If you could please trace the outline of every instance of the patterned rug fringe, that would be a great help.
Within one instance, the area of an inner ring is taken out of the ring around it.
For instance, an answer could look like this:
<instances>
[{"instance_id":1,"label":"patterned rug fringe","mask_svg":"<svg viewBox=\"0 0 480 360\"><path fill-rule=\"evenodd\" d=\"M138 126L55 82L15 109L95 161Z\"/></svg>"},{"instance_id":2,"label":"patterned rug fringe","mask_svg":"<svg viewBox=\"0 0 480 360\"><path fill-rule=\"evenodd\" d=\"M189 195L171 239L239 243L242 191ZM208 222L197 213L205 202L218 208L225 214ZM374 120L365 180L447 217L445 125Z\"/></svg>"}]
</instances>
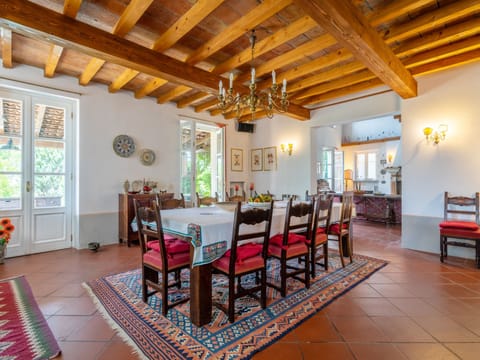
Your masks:
<instances>
[{"instance_id":1,"label":"patterned rug fringe","mask_svg":"<svg viewBox=\"0 0 480 360\"><path fill-rule=\"evenodd\" d=\"M124 342L130 346L132 350L132 354L136 355L141 359L148 360L148 359L137 345L131 338L115 321L110 315L101 302L94 294L92 290L86 283L82 283L82 287L86 290L93 302L99 312L109 325L114 331L117 336L121 338Z\"/></svg>"}]
</instances>

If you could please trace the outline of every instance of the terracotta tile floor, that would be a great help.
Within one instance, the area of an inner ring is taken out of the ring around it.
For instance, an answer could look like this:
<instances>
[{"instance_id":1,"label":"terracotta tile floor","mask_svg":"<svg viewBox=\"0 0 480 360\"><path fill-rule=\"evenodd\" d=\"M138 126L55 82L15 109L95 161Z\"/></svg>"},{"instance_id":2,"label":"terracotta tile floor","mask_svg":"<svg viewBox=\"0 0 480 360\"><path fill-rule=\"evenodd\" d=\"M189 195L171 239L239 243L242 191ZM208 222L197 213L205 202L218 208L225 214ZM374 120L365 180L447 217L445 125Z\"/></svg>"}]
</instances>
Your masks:
<instances>
[{"instance_id":1,"label":"terracotta tile floor","mask_svg":"<svg viewBox=\"0 0 480 360\"><path fill-rule=\"evenodd\" d=\"M437 255L421 253L400 248L400 227L360 222L354 222L354 252L389 260L389 265L333 303L276 343L256 355L253 359L370 359L480 359L480 271L475 268L473 262L450 258L447 264L441 264ZM139 266L139 248L122 245L103 246L98 253L71 249L10 259L0 266L0 279L25 273L39 304L60 344L63 352L61 359L136 359L129 346L122 341L99 314L89 297L81 286L82 282L110 273L125 271Z\"/></svg>"}]
</instances>

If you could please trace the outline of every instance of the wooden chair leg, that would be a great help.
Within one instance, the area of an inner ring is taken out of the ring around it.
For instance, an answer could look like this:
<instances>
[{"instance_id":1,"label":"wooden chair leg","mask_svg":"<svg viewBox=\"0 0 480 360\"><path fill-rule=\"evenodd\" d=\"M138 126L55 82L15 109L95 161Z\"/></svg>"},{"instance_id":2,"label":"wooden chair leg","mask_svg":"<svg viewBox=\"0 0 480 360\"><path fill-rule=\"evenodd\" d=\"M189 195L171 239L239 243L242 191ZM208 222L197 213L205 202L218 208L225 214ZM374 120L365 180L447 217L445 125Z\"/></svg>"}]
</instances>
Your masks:
<instances>
[{"instance_id":1,"label":"wooden chair leg","mask_svg":"<svg viewBox=\"0 0 480 360\"><path fill-rule=\"evenodd\" d=\"M229 278L229 286L228 313L228 318L230 323L234 323L235 311L235 277L231 276ZM240 279L237 280L240 281Z\"/></svg>"},{"instance_id":2,"label":"wooden chair leg","mask_svg":"<svg viewBox=\"0 0 480 360\"><path fill-rule=\"evenodd\" d=\"M342 238L339 234L338 239L339 249L339 253L342 266L342 267L346 267L345 266L344 258L343 253Z\"/></svg>"},{"instance_id":3,"label":"wooden chair leg","mask_svg":"<svg viewBox=\"0 0 480 360\"><path fill-rule=\"evenodd\" d=\"M281 261L281 287L280 285L281 291L281 296L284 297L286 296L286 278L287 276L286 261Z\"/></svg>"},{"instance_id":4,"label":"wooden chair leg","mask_svg":"<svg viewBox=\"0 0 480 360\"><path fill-rule=\"evenodd\" d=\"M261 297L260 301L262 309L265 309L266 307L266 297L267 299L266 290L266 286L267 288L266 281L266 268L265 268L261 270Z\"/></svg>"},{"instance_id":5,"label":"wooden chair leg","mask_svg":"<svg viewBox=\"0 0 480 360\"><path fill-rule=\"evenodd\" d=\"M305 285L308 290L310 286L310 272L309 257L309 253L305 254Z\"/></svg>"},{"instance_id":6,"label":"wooden chair leg","mask_svg":"<svg viewBox=\"0 0 480 360\"><path fill-rule=\"evenodd\" d=\"M350 239L350 235L349 233L346 237L347 245L347 247L349 254L350 263L354 262L353 261L353 256L352 252L353 252L351 243Z\"/></svg>"},{"instance_id":7,"label":"wooden chair leg","mask_svg":"<svg viewBox=\"0 0 480 360\"><path fill-rule=\"evenodd\" d=\"M316 256L317 248L315 247L310 251L311 273L311 277L314 279L316 276Z\"/></svg>"},{"instance_id":8,"label":"wooden chair leg","mask_svg":"<svg viewBox=\"0 0 480 360\"><path fill-rule=\"evenodd\" d=\"M162 297L162 313L165 317L166 316L168 311L168 274L164 273L162 273L161 295Z\"/></svg>"},{"instance_id":9,"label":"wooden chair leg","mask_svg":"<svg viewBox=\"0 0 480 360\"><path fill-rule=\"evenodd\" d=\"M324 257L324 265L325 271L328 271L328 241L323 245Z\"/></svg>"},{"instance_id":10,"label":"wooden chair leg","mask_svg":"<svg viewBox=\"0 0 480 360\"><path fill-rule=\"evenodd\" d=\"M443 264L444 260L444 237L442 236L440 236L440 260Z\"/></svg>"}]
</instances>

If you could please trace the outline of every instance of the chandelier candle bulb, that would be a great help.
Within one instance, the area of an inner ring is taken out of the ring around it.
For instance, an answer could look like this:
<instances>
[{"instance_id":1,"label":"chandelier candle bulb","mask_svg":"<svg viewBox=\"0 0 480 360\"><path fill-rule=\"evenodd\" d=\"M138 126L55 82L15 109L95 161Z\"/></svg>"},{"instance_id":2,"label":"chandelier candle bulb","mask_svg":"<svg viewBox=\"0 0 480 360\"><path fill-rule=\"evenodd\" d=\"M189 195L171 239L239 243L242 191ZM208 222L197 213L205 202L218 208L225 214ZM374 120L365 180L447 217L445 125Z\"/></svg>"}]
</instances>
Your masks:
<instances>
[{"instance_id":1,"label":"chandelier candle bulb","mask_svg":"<svg viewBox=\"0 0 480 360\"><path fill-rule=\"evenodd\" d=\"M283 80L282 93L286 93L287 80L284 78Z\"/></svg>"},{"instance_id":2,"label":"chandelier candle bulb","mask_svg":"<svg viewBox=\"0 0 480 360\"><path fill-rule=\"evenodd\" d=\"M222 80L220 80L219 83L219 94L222 94L222 90L223 86Z\"/></svg>"},{"instance_id":3,"label":"chandelier candle bulb","mask_svg":"<svg viewBox=\"0 0 480 360\"><path fill-rule=\"evenodd\" d=\"M232 89L233 85L233 73L230 73L229 80L229 88Z\"/></svg>"},{"instance_id":4,"label":"chandelier candle bulb","mask_svg":"<svg viewBox=\"0 0 480 360\"><path fill-rule=\"evenodd\" d=\"M276 74L275 70L272 70L272 85L275 85L276 83Z\"/></svg>"},{"instance_id":5,"label":"chandelier candle bulb","mask_svg":"<svg viewBox=\"0 0 480 360\"><path fill-rule=\"evenodd\" d=\"M252 84L255 83L255 68L252 67L251 70L251 82Z\"/></svg>"}]
</instances>

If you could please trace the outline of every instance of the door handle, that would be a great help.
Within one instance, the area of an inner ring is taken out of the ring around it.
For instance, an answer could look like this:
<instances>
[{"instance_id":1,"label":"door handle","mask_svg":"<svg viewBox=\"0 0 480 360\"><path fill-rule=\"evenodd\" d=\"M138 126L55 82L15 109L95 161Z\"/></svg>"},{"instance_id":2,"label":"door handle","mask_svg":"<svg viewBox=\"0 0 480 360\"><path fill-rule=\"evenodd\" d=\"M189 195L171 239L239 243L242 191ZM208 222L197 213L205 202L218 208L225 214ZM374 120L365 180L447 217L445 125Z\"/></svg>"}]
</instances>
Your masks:
<instances>
[{"instance_id":1,"label":"door handle","mask_svg":"<svg viewBox=\"0 0 480 360\"><path fill-rule=\"evenodd\" d=\"M31 183L32 182L28 181L26 183L26 191L29 192L31 191Z\"/></svg>"}]
</instances>

